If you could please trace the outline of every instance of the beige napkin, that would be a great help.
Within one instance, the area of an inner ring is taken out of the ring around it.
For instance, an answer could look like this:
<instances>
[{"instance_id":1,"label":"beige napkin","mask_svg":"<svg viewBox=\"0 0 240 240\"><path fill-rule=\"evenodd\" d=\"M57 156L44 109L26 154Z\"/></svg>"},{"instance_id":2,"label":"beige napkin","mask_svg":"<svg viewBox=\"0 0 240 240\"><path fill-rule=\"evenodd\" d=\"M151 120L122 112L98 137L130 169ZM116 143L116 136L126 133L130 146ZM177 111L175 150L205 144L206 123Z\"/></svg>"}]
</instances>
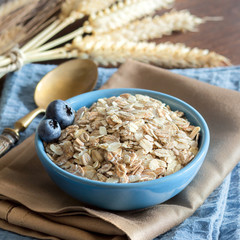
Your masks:
<instances>
[{"instance_id":1,"label":"beige napkin","mask_svg":"<svg viewBox=\"0 0 240 240\"><path fill-rule=\"evenodd\" d=\"M129 238L133 240L150 240L177 225L192 214L203 202L213 190L217 187L240 160L240 110L239 106L240 96L238 92L224 89L182 76L174 74L168 71L148 65L128 60L113 76L103 88L110 88L129 87L149 89L164 92L180 98L192 105L204 116L210 128L211 140L210 148L205 161L198 174L188 187L174 198L162 204L146 209L136 211L120 212L107 211L88 206L73 199L61 191L50 179L39 161L34 148L33 136L12 150L0 160L0 199L0 228L16 232L21 234L43 239L91 240L112 239L117 240Z\"/></svg>"}]
</instances>

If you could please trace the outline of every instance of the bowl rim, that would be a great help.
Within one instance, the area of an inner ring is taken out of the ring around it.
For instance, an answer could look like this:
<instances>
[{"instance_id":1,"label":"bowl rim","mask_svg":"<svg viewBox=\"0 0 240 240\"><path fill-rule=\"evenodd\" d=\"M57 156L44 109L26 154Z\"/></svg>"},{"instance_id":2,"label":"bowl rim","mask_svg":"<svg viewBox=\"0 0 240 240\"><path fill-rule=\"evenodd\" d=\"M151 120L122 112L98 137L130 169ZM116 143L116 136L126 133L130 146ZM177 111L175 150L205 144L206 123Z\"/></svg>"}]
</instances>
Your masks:
<instances>
[{"instance_id":1,"label":"bowl rim","mask_svg":"<svg viewBox=\"0 0 240 240\"><path fill-rule=\"evenodd\" d=\"M145 187L151 185L156 185L170 180L174 181L176 179L181 175L184 175L186 172L191 171L192 168L199 163L206 154L208 150L210 142L210 134L208 126L205 120L199 112L193 107L189 104L182 100L178 98L168 94L156 91L149 90L137 88L116 88L110 89L97 90L77 95L65 101L71 104L79 101L79 97L81 98L85 96L97 93L95 92L104 94L109 93L111 94L113 91L122 92L119 94L125 93L146 94L144 95L152 94L162 96L173 101L176 101L182 105L189 110L196 120L202 124L202 128L204 128L200 130L205 133L202 140L202 144L197 154L191 162L181 169L174 173L164 177L157 179L142 182L126 183L110 183L93 180L89 179L79 176L70 173L56 165L47 155L44 149L42 141L38 135L37 130L35 136L35 146L38 156L40 155L45 161L49 165L59 173L69 179L89 185L95 186L99 186L109 188L109 187L120 188L138 188ZM39 157L40 161L44 161ZM103 96L99 98L105 98Z\"/></svg>"}]
</instances>

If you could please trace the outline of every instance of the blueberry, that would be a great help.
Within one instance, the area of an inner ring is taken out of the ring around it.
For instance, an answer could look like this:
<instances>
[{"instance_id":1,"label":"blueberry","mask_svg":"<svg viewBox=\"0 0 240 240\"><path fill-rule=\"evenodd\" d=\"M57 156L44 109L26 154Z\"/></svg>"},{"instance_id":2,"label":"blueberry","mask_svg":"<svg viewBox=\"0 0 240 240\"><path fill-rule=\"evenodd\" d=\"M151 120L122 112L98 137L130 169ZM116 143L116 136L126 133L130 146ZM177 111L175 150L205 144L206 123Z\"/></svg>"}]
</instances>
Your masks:
<instances>
[{"instance_id":1,"label":"blueberry","mask_svg":"<svg viewBox=\"0 0 240 240\"><path fill-rule=\"evenodd\" d=\"M63 129L72 124L75 116L73 108L70 106L65 102L61 100L55 100L49 104L46 110L46 118L53 119L57 121L62 129Z\"/></svg>"},{"instance_id":2,"label":"blueberry","mask_svg":"<svg viewBox=\"0 0 240 240\"><path fill-rule=\"evenodd\" d=\"M45 119L41 121L38 127L38 134L40 138L44 141L48 143L49 142L53 142L57 140L60 137L61 133L61 129L59 124L56 120L50 119Z\"/></svg>"}]
</instances>

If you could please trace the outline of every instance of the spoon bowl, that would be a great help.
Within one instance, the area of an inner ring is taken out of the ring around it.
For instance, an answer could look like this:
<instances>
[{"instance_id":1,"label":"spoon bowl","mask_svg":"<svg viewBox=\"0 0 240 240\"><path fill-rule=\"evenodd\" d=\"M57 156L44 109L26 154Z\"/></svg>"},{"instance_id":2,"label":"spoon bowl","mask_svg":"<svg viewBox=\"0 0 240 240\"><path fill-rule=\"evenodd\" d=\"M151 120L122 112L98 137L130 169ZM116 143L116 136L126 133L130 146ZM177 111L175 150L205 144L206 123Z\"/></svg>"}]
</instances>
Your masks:
<instances>
[{"instance_id":1,"label":"spoon bowl","mask_svg":"<svg viewBox=\"0 0 240 240\"><path fill-rule=\"evenodd\" d=\"M90 91L95 87L98 75L97 68L96 64L90 60L75 59L75 60L68 61L60 65L55 69L51 71L43 77L36 87L34 96L34 100L37 106L46 109L49 103L56 99L60 99L65 100L77 95Z\"/></svg>"},{"instance_id":2,"label":"spoon bowl","mask_svg":"<svg viewBox=\"0 0 240 240\"><path fill-rule=\"evenodd\" d=\"M14 145L19 139L19 133L25 130L37 115L44 113L49 103L56 99L60 99L65 100L77 95L93 90L96 84L98 76L98 70L96 65L92 60L75 59L66 62L60 65L51 71L42 78L35 88L34 99L35 103L39 107L34 110L22 118L15 122L14 128L6 128L0 136L0 157Z\"/></svg>"}]
</instances>

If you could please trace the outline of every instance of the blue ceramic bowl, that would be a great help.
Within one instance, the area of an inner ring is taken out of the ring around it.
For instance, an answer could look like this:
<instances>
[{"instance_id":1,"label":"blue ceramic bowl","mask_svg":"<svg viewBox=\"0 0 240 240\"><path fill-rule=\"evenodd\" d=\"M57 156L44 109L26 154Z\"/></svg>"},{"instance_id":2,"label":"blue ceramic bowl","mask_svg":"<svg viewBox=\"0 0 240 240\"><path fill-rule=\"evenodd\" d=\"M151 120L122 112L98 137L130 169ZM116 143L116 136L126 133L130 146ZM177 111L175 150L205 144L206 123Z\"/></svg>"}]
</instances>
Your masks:
<instances>
[{"instance_id":1,"label":"blue ceramic bowl","mask_svg":"<svg viewBox=\"0 0 240 240\"><path fill-rule=\"evenodd\" d=\"M64 191L73 197L91 205L110 210L132 210L144 208L159 204L173 197L185 188L192 180L197 173L204 160L208 150L210 139L209 129L203 117L192 107L183 101L172 96L158 92L148 90L136 89L109 89L105 90L101 90L85 93L67 100L76 111L83 106L89 107L100 98L104 97L108 98L112 96L118 96L123 93L138 94L148 95L153 98L161 100L170 106L172 110L178 110L183 111L190 122L201 127L199 143L200 144L198 153L190 163L182 169L171 175L158 179L150 181L135 183L108 183L90 180L85 178L74 175L62 169L56 165L49 159L44 150L43 144L37 133L36 134L35 142L37 153L43 165L54 182Z\"/></svg>"}]
</instances>

